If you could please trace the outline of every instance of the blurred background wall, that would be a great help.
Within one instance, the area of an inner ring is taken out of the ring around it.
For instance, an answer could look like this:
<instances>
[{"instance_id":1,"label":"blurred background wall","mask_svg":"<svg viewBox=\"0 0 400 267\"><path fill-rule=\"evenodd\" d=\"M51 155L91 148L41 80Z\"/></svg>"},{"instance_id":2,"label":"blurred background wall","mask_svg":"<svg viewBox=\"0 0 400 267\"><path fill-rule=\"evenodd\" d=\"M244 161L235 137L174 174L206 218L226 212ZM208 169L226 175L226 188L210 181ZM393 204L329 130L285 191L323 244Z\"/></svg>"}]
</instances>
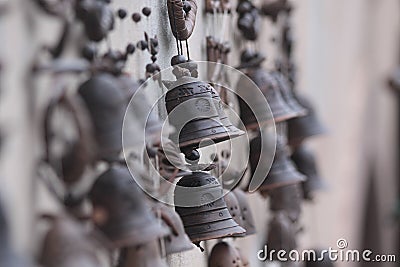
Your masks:
<instances>
[{"instance_id":1,"label":"blurred background wall","mask_svg":"<svg viewBox=\"0 0 400 267\"><path fill-rule=\"evenodd\" d=\"M303 231L299 236L299 246L303 248L336 246L338 238L346 238L350 248L371 248L378 253L398 253L399 228L392 216L398 199L399 178L397 171L398 164L397 97L387 86L388 76L399 62L400 6L399 0L292 0L294 7L295 49L296 61L299 71L297 89L312 98L322 119L329 129L329 134L309 141L317 154L321 174L331 186L327 191L319 193L315 202L304 206L302 218ZM57 21L44 17L29 0L2 0L8 4L8 13L0 17L0 59L2 63L0 121L5 139L0 161L1 197L5 203L11 223L14 243L20 252L35 253L40 235L35 233L35 216L41 211L53 205L38 183L34 167L40 153L39 123L45 97L29 88L29 65L44 43L52 43L57 37L61 26ZM151 35L157 34L160 42L159 63L162 69L168 67L170 58L176 53L166 10L166 1L136 0L115 0L113 4L116 8L125 7L130 13L139 11L145 6L151 6L153 14L151 19L144 18L137 26L130 21L116 24L117 30L111 34L111 46L122 49L129 42L141 40L144 29ZM258 235L235 241L250 257L252 266L263 266L256 258L256 253L263 243L268 216L267 202L254 193L250 197L259 230ZM199 12L195 30L189 42L193 60L205 60L205 37L208 31L203 2L199 0ZM168 259L173 267L194 266L206 266L206 254L196 250L176 255ZM276 29L267 19L263 20L263 35L258 45L267 55L270 60L265 63L269 68L276 52L271 41ZM150 60L148 55L137 53L128 62L128 69L137 78L144 78L144 67ZM229 58L232 66L236 66L240 57L235 15L229 32L234 46ZM337 263L337 266L356 266L356 263ZM399 266L388 263L380 266ZM47 81L40 81L39 85L43 85Z\"/></svg>"}]
</instances>

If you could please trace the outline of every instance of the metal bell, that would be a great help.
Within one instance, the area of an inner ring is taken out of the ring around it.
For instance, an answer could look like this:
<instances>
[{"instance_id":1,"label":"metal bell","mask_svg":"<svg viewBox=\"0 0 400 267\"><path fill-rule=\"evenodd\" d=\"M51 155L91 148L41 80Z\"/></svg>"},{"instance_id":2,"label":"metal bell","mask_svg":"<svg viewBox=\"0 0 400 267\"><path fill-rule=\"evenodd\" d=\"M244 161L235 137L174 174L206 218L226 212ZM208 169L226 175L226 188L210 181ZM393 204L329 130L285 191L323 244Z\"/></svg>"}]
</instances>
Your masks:
<instances>
[{"instance_id":1,"label":"metal bell","mask_svg":"<svg viewBox=\"0 0 400 267\"><path fill-rule=\"evenodd\" d=\"M140 245L132 247L128 247L123 249L120 256L120 262L117 267L169 267L166 263L161 257L159 245L157 240L153 240L153 241Z\"/></svg>"},{"instance_id":2,"label":"metal bell","mask_svg":"<svg viewBox=\"0 0 400 267\"><path fill-rule=\"evenodd\" d=\"M208 261L208 267L243 267L245 266L243 262L239 251L234 247L228 243L226 242L218 242L213 248L210 254Z\"/></svg>"},{"instance_id":3,"label":"metal bell","mask_svg":"<svg viewBox=\"0 0 400 267\"><path fill-rule=\"evenodd\" d=\"M118 85L117 79L110 74L102 73L92 77L81 85L78 92L84 101L91 117L94 128L94 132L97 143L97 149L98 157L105 160L112 161L117 159L122 149L122 130L124 117L127 105L127 100L124 93Z\"/></svg>"},{"instance_id":4,"label":"metal bell","mask_svg":"<svg viewBox=\"0 0 400 267\"><path fill-rule=\"evenodd\" d=\"M244 228L243 225L244 224L243 221L241 211L239 204L239 202L235 194L231 191L226 191L225 189L224 201L225 199L226 204L230 214L231 214L233 220L240 226ZM247 233L246 232L241 234L235 235L235 237L241 237L246 236Z\"/></svg>"},{"instance_id":5,"label":"metal bell","mask_svg":"<svg viewBox=\"0 0 400 267\"><path fill-rule=\"evenodd\" d=\"M266 191L279 187L287 185L294 184L304 181L305 179L304 175L298 172L289 157L289 153L288 148L283 137L278 135L277 140L275 156L270 170L265 179L259 188L260 193L262 194ZM259 135L250 142L250 168L253 173L259 161L261 163L266 161L260 158L261 150L261 136Z\"/></svg>"},{"instance_id":6,"label":"metal bell","mask_svg":"<svg viewBox=\"0 0 400 267\"><path fill-rule=\"evenodd\" d=\"M182 220L176 212L175 210L164 205L159 204L154 207L155 212L160 214L161 218L165 223L171 230L171 232L168 236L164 237L165 251L166 255L168 255L185 251L193 249L193 245L185 232Z\"/></svg>"},{"instance_id":7,"label":"metal bell","mask_svg":"<svg viewBox=\"0 0 400 267\"><path fill-rule=\"evenodd\" d=\"M298 115L284 100L278 83L271 73L261 68L251 68L245 73L259 88L266 99L272 112L273 118L270 117L269 114L263 114L264 112L258 110L265 110L265 100L253 97L252 98L253 93L249 88L255 87L247 78L240 78L237 87L237 92L239 96L244 96L244 98L253 101L247 104L238 96L241 120L248 129L257 129L260 124L268 123L272 121L279 122L285 121ZM264 115L258 124L252 109L257 114L262 114Z\"/></svg>"},{"instance_id":8,"label":"metal bell","mask_svg":"<svg viewBox=\"0 0 400 267\"><path fill-rule=\"evenodd\" d=\"M145 201L146 198L144 194L139 188L135 181L132 177L127 167L123 166L113 166L98 177L91 190L89 196L93 206L93 219L94 223L103 234L112 242L115 247L133 246L143 244L167 235L170 231L165 225L160 223L151 211Z\"/></svg>"},{"instance_id":9,"label":"metal bell","mask_svg":"<svg viewBox=\"0 0 400 267\"><path fill-rule=\"evenodd\" d=\"M244 134L244 132L234 127L225 114L223 110L222 102L214 88L211 85L191 77L181 77L175 82L168 85L169 89L165 97L166 107L169 117L169 121L178 131L178 137L173 135L172 140L179 140L179 147L194 149L199 147L200 142L204 141L203 145L208 145L213 144L205 139L210 139L215 143L221 142Z\"/></svg>"},{"instance_id":10,"label":"metal bell","mask_svg":"<svg viewBox=\"0 0 400 267\"><path fill-rule=\"evenodd\" d=\"M40 258L41 265L45 267L74 267L78 266L87 267L97 267L102 266L98 253L99 250L107 251L108 247L101 247L100 243L104 243L96 239L94 235L89 232L86 227L71 218L64 216L60 216L52 218L52 226L45 236Z\"/></svg>"},{"instance_id":11,"label":"metal bell","mask_svg":"<svg viewBox=\"0 0 400 267\"><path fill-rule=\"evenodd\" d=\"M185 230L192 242L197 243L206 240L232 236L239 234L245 233L245 230L236 223L232 218L223 197L223 189L216 178L205 172L193 172L193 173L180 179L174 193L175 209L181 218L184 224Z\"/></svg>"},{"instance_id":12,"label":"metal bell","mask_svg":"<svg viewBox=\"0 0 400 267\"><path fill-rule=\"evenodd\" d=\"M292 161L294 162L296 166L298 171L305 175L308 178L302 184L304 199L308 200L312 200L314 191L325 189L327 186L325 181L320 178L317 168L316 164L316 160L312 151L307 148L304 144L303 144L296 148L291 157Z\"/></svg>"},{"instance_id":13,"label":"metal bell","mask_svg":"<svg viewBox=\"0 0 400 267\"><path fill-rule=\"evenodd\" d=\"M239 205L241 212L243 224L239 224L246 230L246 235L251 235L256 233L256 230L254 218L252 214L251 208L249 204L247 199L246 194L242 189L238 188L236 188L233 192L237 199L239 203Z\"/></svg>"},{"instance_id":14,"label":"metal bell","mask_svg":"<svg viewBox=\"0 0 400 267\"><path fill-rule=\"evenodd\" d=\"M275 211L284 211L293 222L298 221L301 213L302 193L301 189L299 184L293 184L291 185L283 186L269 191L268 194L270 197L270 210Z\"/></svg>"},{"instance_id":15,"label":"metal bell","mask_svg":"<svg viewBox=\"0 0 400 267\"><path fill-rule=\"evenodd\" d=\"M307 112L307 115L301 117L297 117L292 119L288 121L287 126L288 124L288 142L290 146L296 146L300 144L303 140L312 136L318 135L326 133L326 129L320 121L317 116L314 108L311 102L306 98L302 96L296 95L297 100L302 106L306 108Z\"/></svg>"},{"instance_id":16,"label":"metal bell","mask_svg":"<svg viewBox=\"0 0 400 267\"><path fill-rule=\"evenodd\" d=\"M284 100L297 115L296 117L298 117L303 116L307 114L307 110L302 106L300 104L297 99L296 99L293 91L290 85L289 81L282 73L278 71L273 71L272 74L278 82L281 93Z\"/></svg>"},{"instance_id":17,"label":"metal bell","mask_svg":"<svg viewBox=\"0 0 400 267\"><path fill-rule=\"evenodd\" d=\"M266 242L268 250L267 252L274 250L277 251L283 250L287 253L295 249L297 245L296 242L296 232L292 223L285 213L281 212L277 212L268 225L267 242ZM277 261L277 253L274 253L272 259Z\"/></svg>"}]
</instances>

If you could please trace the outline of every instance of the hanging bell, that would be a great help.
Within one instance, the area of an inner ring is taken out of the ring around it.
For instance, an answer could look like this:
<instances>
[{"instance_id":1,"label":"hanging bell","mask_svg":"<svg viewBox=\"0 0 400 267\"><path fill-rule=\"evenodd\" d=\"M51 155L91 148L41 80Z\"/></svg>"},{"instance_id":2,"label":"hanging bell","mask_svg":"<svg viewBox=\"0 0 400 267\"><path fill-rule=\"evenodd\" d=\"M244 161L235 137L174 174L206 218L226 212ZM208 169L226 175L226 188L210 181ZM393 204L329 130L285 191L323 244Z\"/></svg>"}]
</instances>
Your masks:
<instances>
[{"instance_id":1,"label":"hanging bell","mask_svg":"<svg viewBox=\"0 0 400 267\"><path fill-rule=\"evenodd\" d=\"M277 140L275 156L270 170L265 179L259 188L260 193L263 195L269 190L283 186L293 184L299 183L305 180L305 178L302 174L298 172L289 157L288 147L286 146L284 137L278 135ZM250 142L250 168L253 175L258 163L266 162L260 157L261 151L261 136L259 135Z\"/></svg>"},{"instance_id":2,"label":"hanging bell","mask_svg":"<svg viewBox=\"0 0 400 267\"><path fill-rule=\"evenodd\" d=\"M138 245L154 240L166 235L170 232L167 227L159 222L145 202L146 197L140 189L131 175L127 167L123 166L113 166L98 177L91 190L89 196L93 206L93 212L92 216L94 223L101 232L112 242L115 247L131 246Z\"/></svg>"},{"instance_id":3,"label":"hanging bell","mask_svg":"<svg viewBox=\"0 0 400 267\"><path fill-rule=\"evenodd\" d=\"M288 124L288 142L290 146L296 146L300 144L305 139L316 135L320 135L326 133L326 128L323 126L318 118L314 108L311 102L306 98L302 96L296 95L298 101L307 111L307 115L301 117L297 117L292 119L288 121L287 126Z\"/></svg>"},{"instance_id":4,"label":"hanging bell","mask_svg":"<svg viewBox=\"0 0 400 267\"><path fill-rule=\"evenodd\" d=\"M315 253L316 257L314 258L311 257L306 259L305 262L305 267L333 267L335 266L333 261L330 258L329 254L327 253L323 253L323 251L327 251L325 248L324 250L318 249L313 249L311 250L316 252ZM322 260L321 258L322 256Z\"/></svg>"},{"instance_id":5,"label":"hanging bell","mask_svg":"<svg viewBox=\"0 0 400 267\"><path fill-rule=\"evenodd\" d=\"M52 226L45 236L40 258L41 265L45 267L74 267L78 266L91 267L96 267L103 266L99 256L100 251L104 252L108 250L107 246L102 247L101 243L104 244L104 241L100 242L100 238L96 239L94 234L89 232L84 226L71 218L63 216L60 216L52 218Z\"/></svg>"},{"instance_id":6,"label":"hanging bell","mask_svg":"<svg viewBox=\"0 0 400 267\"><path fill-rule=\"evenodd\" d=\"M232 218L223 197L223 189L216 178L205 172L195 172L180 179L174 192L175 210L180 216L184 224L185 230L192 242L197 243L206 240L232 236L235 235L245 233L245 230L236 223Z\"/></svg>"},{"instance_id":7,"label":"hanging bell","mask_svg":"<svg viewBox=\"0 0 400 267\"><path fill-rule=\"evenodd\" d=\"M295 97L294 93L290 85L289 81L282 73L278 71L275 71L271 73L275 78L279 85L280 90L283 98L284 100L291 109L296 113L296 117L300 117L305 115L307 114L307 110L302 106L300 104Z\"/></svg>"},{"instance_id":8,"label":"hanging bell","mask_svg":"<svg viewBox=\"0 0 400 267\"><path fill-rule=\"evenodd\" d=\"M232 218L237 224L243 228L243 224L244 224L242 217L241 210L239 204L239 202L235 194L231 191L224 190L225 192L224 199L225 201L230 214L231 214ZM247 232L235 235L235 237L242 237L246 236Z\"/></svg>"},{"instance_id":9,"label":"hanging bell","mask_svg":"<svg viewBox=\"0 0 400 267\"><path fill-rule=\"evenodd\" d=\"M122 130L124 117L127 105L127 100L123 91L118 86L117 78L109 74L103 73L92 77L81 85L78 92L84 101L89 112L93 125L95 137L97 144L97 150L98 158L109 161L116 161L122 149Z\"/></svg>"},{"instance_id":10,"label":"hanging bell","mask_svg":"<svg viewBox=\"0 0 400 267\"><path fill-rule=\"evenodd\" d=\"M147 243L141 245L124 248L121 253L120 256L118 267L168 267L165 261L161 257L159 245L157 240L154 240Z\"/></svg>"},{"instance_id":11,"label":"hanging bell","mask_svg":"<svg viewBox=\"0 0 400 267\"><path fill-rule=\"evenodd\" d=\"M268 255L271 255L270 251L275 250L273 251L278 251L282 250L288 253L296 248L296 232L292 223L285 213L279 212L275 214L275 215L268 225L267 242L266 241L267 247L267 251ZM272 260L277 260L277 252L272 255Z\"/></svg>"},{"instance_id":12,"label":"hanging bell","mask_svg":"<svg viewBox=\"0 0 400 267\"><path fill-rule=\"evenodd\" d=\"M307 178L302 184L304 199L309 200L313 200L313 193L318 190L321 190L327 188L326 182L320 178L317 168L316 164L316 160L312 151L307 148L304 144L303 144L296 148L291 157L292 160L296 166L298 171L305 175Z\"/></svg>"},{"instance_id":13,"label":"hanging bell","mask_svg":"<svg viewBox=\"0 0 400 267\"><path fill-rule=\"evenodd\" d=\"M239 203L239 205L241 212L243 224L239 224L246 230L246 235L251 235L256 233L256 230L254 218L252 214L251 208L248 202L246 194L242 189L238 188L232 191L235 195Z\"/></svg>"},{"instance_id":14,"label":"hanging bell","mask_svg":"<svg viewBox=\"0 0 400 267\"><path fill-rule=\"evenodd\" d=\"M208 261L208 267L243 267L245 266L243 262L239 251L234 247L228 243L226 242L218 242L213 248L210 254Z\"/></svg>"},{"instance_id":15,"label":"hanging bell","mask_svg":"<svg viewBox=\"0 0 400 267\"><path fill-rule=\"evenodd\" d=\"M254 92L250 89L254 87L251 81L244 77L240 78L237 85L237 91L238 97L241 119L247 129L257 129L259 125L274 121L279 122L285 121L298 115L284 100L280 88L280 86L276 80L271 74L260 67L248 69L245 74L258 86L265 98L261 99L254 96ZM273 118L271 118L269 114L265 114L264 109L265 111L265 100L266 99L272 112ZM258 123L254 114L263 114ZM246 103L242 98L242 97L252 102Z\"/></svg>"},{"instance_id":16,"label":"hanging bell","mask_svg":"<svg viewBox=\"0 0 400 267\"><path fill-rule=\"evenodd\" d=\"M178 140L180 149L184 148L195 149L199 147L200 143L205 146L224 141L244 134L244 132L239 130L230 123L223 110L222 102L214 88L209 84L202 82L195 78L183 76L173 83L169 83L163 82L170 88L165 97L167 113L170 124L174 126L177 132L171 139L174 141Z\"/></svg>"},{"instance_id":17,"label":"hanging bell","mask_svg":"<svg viewBox=\"0 0 400 267\"><path fill-rule=\"evenodd\" d=\"M160 214L161 218L164 222L171 230L171 232L168 236L164 237L165 251L166 255L168 255L185 251L193 249L193 245L185 232L182 220L176 212L171 208L167 207L164 205L159 204L154 207L155 212Z\"/></svg>"},{"instance_id":18,"label":"hanging bell","mask_svg":"<svg viewBox=\"0 0 400 267\"><path fill-rule=\"evenodd\" d=\"M302 193L301 189L299 184L293 184L291 185L283 186L269 191L268 194L270 197L270 211L282 211L287 214L291 221L296 222L298 221L301 213Z\"/></svg>"},{"instance_id":19,"label":"hanging bell","mask_svg":"<svg viewBox=\"0 0 400 267\"><path fill-rule=\"evenodd\" d=\"M184 160L181 156L181 152L175 143L168 139L166 139L162 144L162 146L158 149L157 154L158 158L158 172L164 179L168 180L172 180L177 177L180 177L191 174L187 170L187 165Z\"/></svg>"}]
</instances>

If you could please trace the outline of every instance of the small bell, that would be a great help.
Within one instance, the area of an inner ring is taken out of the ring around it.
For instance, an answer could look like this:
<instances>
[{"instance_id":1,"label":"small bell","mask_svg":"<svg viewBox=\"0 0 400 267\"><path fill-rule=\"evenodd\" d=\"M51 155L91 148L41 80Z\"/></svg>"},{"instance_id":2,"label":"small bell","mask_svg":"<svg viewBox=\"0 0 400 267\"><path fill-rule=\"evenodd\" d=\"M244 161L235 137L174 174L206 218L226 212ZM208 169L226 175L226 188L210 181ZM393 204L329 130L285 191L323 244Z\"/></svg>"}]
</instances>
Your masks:
<instances>
[{"instance_id":1,"label":"small bell","mask_svg":"<svg viewBox=\"0 0 400 267\"><path fill-rule=\"evenodd\" d=\"M275 250L273 251L278 251L282 250L288 253L296 248L296 235L294 227L292 223L285 213L281 212L277 212L269 224L267 236L267 242L266 242L268 250L267 249L268 256L270 251ZM277 260L277 253L273 253L272 258L273 260Z\"/></svg>"},{"instance_id":2,"label":"small bell","mask_svg":"<svg viewBox=\"0 0 400 267\"><path fill-rule=\"evenodd\" d=\"M281 136L278 136L277 140L275 156L270 170L265 179L259 188L260 193L263 194L265 193L262 193L271 189L287 185L294 184L298 183L305 180L305 178L302 174L298 172L289 157L289 153L288 148L285 143L285 139ZM253 173L259 162L262 163L265 161L260 157L261 149L261 136L259 135L251 141L250 146L250 166L252 173Z\"/></svg>"},{"instance_id":3,"label":"small bell","mask_svg":"<svg viewBox=\"0 0 400 267\"><path fill-rule=\"evenodd\" d=\"M123 91L117 86L118 82L116 78L110 74L102 73L92 77L81 85L78 91L85 103L90 115L94 128L94 132L97 145L97 150L98 158L109 161L113 161L117 159L122 149L122 131L124 116L128 102Z\"/></svg>"},{"instance_id":4,"label":"small bell","mask_svg":"<svg viewBox=\"0 0 400 267\"><path fill-rule=\"evenodd\" d=\"M174 141L178 139L179 147L182 148L197 149L201 143L205 146L225 141L241 135L245 133L232 125L223 111L222 102L214 88L209 84L202 82L195 78L183 76L179 78L176 82L170 83L163 82L169 87L169 91L167 92L165 97L166 107L170 124L174 126L177 131L175 135L170 138Z\"/></svg>"},{"instance_id":5,"label":"small bell","mask_svg":"<svg viewBox=\"0 0 400 267\"><path fill-rule=\"evenodd\" d=\"M225 190L224 201L225 199L226 204L230 214L231 214L233 220L240 226L244 228L243 225L244 224L243 221L241 211L239 204L239 202L235 194L231 191L229 191ZM234 236L236 237L242 237L246 236L247 233L244 233L240 234Z\"/></svg>"},{"instance_id":6,"label":"small bell","mask_svg":"<svg viewBox=\"0 0 400 267\"><path fill-rule=\"evenodd\" d=\"M252 214L251 208L249 204L247 199L246 194L242 189L238 188L232 191L235 195L239 203L239 205L241 212L243 224L239 224L246 230L246 235L251 235L256 233L256 230L254 218Z\"/></svg>"},{"instance_id":7,"label":"small bell","mask_svg":"<svg viewBox=\"0 0 400 267\"><path fill-rule=\"evenodd\" d=\"M223 197L223 189L216 178L205 172L195 172L190 175L181 178L177 184L174 195L175 209L180 216L184 224L185 230L192 242L197 243L206 240L233 236L239 234L245 233L245 230L236 223L232 218Z\"/></svg>"},{"instance_id":8,"label":"small bell","mask_svg":"<svg viewBox=\"0 0 400 267\"><path fill-rule=\"evenodd\" d=\"M98 252L101 250L105 251L109 248L100 246L100 238L96 239L94 235L88 231L85 227L69 217L59 216L60 217L50 218L53 220L51 229L47 233L44 239L40 260L41 264L45 267L74 267L78 266L93 267L103 266L99 258Z\"/></svg>"},{"instance_id":9,"label":"small bell","mask_svg":"<svg viewBox=\"0 0 400 267\"><path fill-rule=\"evenodd\" d=\"M94 223L98 228L113 244L116 248L127 246L139 245L159 238L166 235L170 232L167 227L159 222L145 202L145 196L136 183L126 166L113 166L98 177L91 190L89 196L93 206L93 219Z\"/></svg>"},{"instance_id":10,"label":"small bell","mask_svg":"<svg viewBox=\"0 0 400 267\"><path fill-rule=\"evenodd\" d=\"M241 119L247 129L257 129L260 124L270 123L273 119L276 122L281 122L295 117L298 115L285 101L282 95L279 84L272 74L261 68L250 68L245 74L258 86L265 98L264 100L253 96L255 95L250 88L255 86L246 78L241 77L237 85L237 94L250 101L249 103L245 103L241 97L238 97ZM271 118L269 114L265 114L261 110L265 110L265 99L266 99L272 112L273 118ZM254 114L263 114L263 116L258 123Z\"/></svg>"},{"instance_id":11,"label":"small bell","mask_svg":"<svg viewBox=\"0 0 400 267\"><path fill-rule=\"evenodd\" d=\"M169 267L166 263L161 257L159 245L158 240L154 240L147 243L141 245L129 247L124 248L121 253L120 258L120 262L117 267Z\"/></svg>"},{"instance_id":12,"label":"small bell","mask_svg":"<svg viewBox=\"0 0 400 267\"><path fill-rule=\"evenodd\" d=\"M296 95L298 101L307 111L307 115L301 117L297 117L289 120L287 124L288 128L288 142L290 146L296 146L300 144L303 140L312 136L319 135L326 133L326 129L319 120L312 104L308 99L302 96Z\"/></svg>"},{"instance_id":13,"label":"small bell","mask_svg":"<svg viewBox=\"0 0 400 267\"><path fill-rule=\"evenodd\" d=\"M277 81L279 85L282 96L284 100L297 115L295 117L299 117L303 116L307 114L307 110L302 106L300 104L297 99L296 99L293 91L290 87L290 84L287 78L281 73L277 71L275 71L271 73L275 78Z\"/></svg>"},{"instance_id":14,"label":"small bell","mask_svg":"<svg viewBox=\"0 0 400 267\"><path fill-rule=\"evenodd\" d=\"M270 197L270 211L284 211L293 222L298 221L301 213L302 193L301 189L299 184L291 184L293 185L288 185L273 189L267 192Z\"/></svg>"},{"instance_id":15,"label":"small bell","mask_svg":"<svg viewBox=\"0 0 400 267\"><path fill-rule=\"evenodd\" d=\"M187 169L187 165L181 156L181 152L175 143L168 139L162 143L162 146L158 149L157 153L158 157L159 173L164 179L170 180L174 178L191 174Z\"/></svg>"},{"instance_id":16,"label":"small bell","mask_svg":"<svg viewBox=\"0 0 400 267\"><path fill-rule=\"evenodd\" d=\"M327 188L326 182L320 178L317 168L316 164L316 160L312 151L310 150L303 144L296 148L291 157L296 166L298 171L305 175L308 178L302 184L304 199L309 200L313 200L313 195L315 191Z\"/></svg>"},{"instance_id":17,"label":"small bell","mask_svg":"<svg viewBox=\"0 0 400 267\"><path fill-rule=\"evenodd\" d=\"M166 255L168 255L185 251L193 249L193 245L185 232L182 220L179 216L173 209L168 207L164 205L159 204L154 207L155 212L160 212L161 218L164 222L171 230L171 234L165 237L164 238L165 249Z\"/></svg>"},{"instance_id":18,"label":"small bell","mask_svg":"<svg viewBox=\"0 0 400 267\"><path fill-rule=\"evenodd\" d=\"M243 261L242 260L240 253L237 249L228 243L226 242L218 242L213 248L210 254L208 261L208 267L243 267L245 266Z\"/></svg>"}]
</instances>

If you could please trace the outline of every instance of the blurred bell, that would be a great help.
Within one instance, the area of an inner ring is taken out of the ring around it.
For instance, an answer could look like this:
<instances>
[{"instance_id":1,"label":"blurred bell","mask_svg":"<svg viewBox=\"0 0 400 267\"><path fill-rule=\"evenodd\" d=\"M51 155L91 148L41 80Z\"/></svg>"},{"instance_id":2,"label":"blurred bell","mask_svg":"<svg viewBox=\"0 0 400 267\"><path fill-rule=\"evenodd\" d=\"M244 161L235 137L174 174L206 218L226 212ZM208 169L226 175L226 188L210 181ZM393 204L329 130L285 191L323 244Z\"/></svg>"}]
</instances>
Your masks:
<instances>
[{"instance_id":1,"label":"blurred bell","mask_svg":"<svg viewBox=\"0 0 400 267\"><path fill-rule=\"evenodd\" d=\"M122 130L124 117L127 105L127 100L124 93L118 85L117 79L110 74L102 73L92 77L81 85L78 92L83 99L89 112L94 128L94 132L97 145L98 158L109 161L117 160L122 148Z\"/></svg>"},{"instance_id":2,"label":"blurred bell","mask_svg":"<svg viewBox=\"0 0 400 267\"><path fill-rule=\"evenodd\" d=\"M307 148L304 144L303 144L296 148L291 157L296 166L298 171L305 175L307 178L302 184L304 199L309 200L313 200L313 195L315 191L320 190L327 188L327 185L325 181L321 179L318 173L315 156L311 150Z\"/></svg>"},{"instance_id":3,"label":"blurred bell","mask_svg":"<svg viewBox=\"0 0 400 267\"><path fill-rule=\"evenodd\" d=\"M157 240L154 240L147 243L141 245L128 247L123 249L120 256L120 262L118 266L119 267L168 267L165 261L161 257L159 245Z\"/></svg>"},{"instance_id":4,"label":"blurred bell","mask_svg":"<svg viewBox=\"0 0 400 267\"><path fill-rule=\"evenodd\" d=\"M299 184L291 184L293 185L288 185L273 189L267 192L270 197L270 211L281 211L285 212L290 220L294 222L298 221L301 213L302 193L301 189Z\"/></svg>"},{"instance_id":5,"label":"blurred bell","mask_svg":"<svg viewBox=\"0 0 400 267\"><path fill-rule=\"evenodd\" d=\"M247 199L246 193L241 189L240 188L236 188L233 192L236 197L238 201L241 212L243 224L239 224L246 230L246 235L251 235L256 233L256 230L254 218L252 214L251 208Z\"/></svg>"},{"instance_id":6,"label":"blurred bell","mask_svg":"<svg viewBox=\"0 0 400 267\"><path fill-rule=\"evenodd\" d=\"M145 202L146 197L140 189L131 175L127 167L123 166L113 166L98 177L91 190L89 196L93 206L93 213L92 215L94 223L103 234L112 242L115 247L131 246L138 245L154 240L166 235L170 232L167 227L159 222Z\"/></svg>"},{"instance_id":7,"label":"blurred bell","mask_svg":"<svg viewBox=\"0 0 400 267\"><path fill-rule=\"evenodd\" d=\"M166 94L165 99L169 122L179 131L170 139L179 141L179 148L197 149L201 142L204 147L213 143L217 143L245 134L230 123L223 110L222 103L216 91L211 85L191 77L182 77L170 84L165 83L169 90Z\"/></svg>"},{"instance_id":8,"label":"blurred bell","mask_svg":"<svg viewBox=\"0 0 400 267\"><path fill-rule=\"evenodd\" d=\"M296 248L296 234L292 223L285 213L281 212L277 212L269 224L267 236L267 252L270 256L270 251L275 250L273 251L278 251L282 250L288 253ZM272 259L277 261L277 253L272 254Z\"/></svg>"},{"instance_id":9,"label":"blurred bell","mask_svg":"<svg viewBox=\"0 0 400 267\"><path fill-rule=\"evenodd\" d=\"M250 267L250 262L248 258L239 247L236 247L237 250L240 256L240 258L242 261L243 267Z\"/></svg>"},{"instance_id":10,"label":"blurred bell","mask_svg":"<svg viewBox=\"0 0 400 267\"><path fill-rule=\"evenodd\" d=\"M168 236L164 237L165 249L166 255L168 255L185 251L193 249L193 245L185 232L182 220L176 212L175 210L164 205L159 204L154 207L155 212L160 213L161 218L165 223L171 230L171 232Z\"/></svg>"},{"instance_id":11,"label":"blurred bell","mask_svg":"<svg viewBox=\"0 0 400 267\"><path fill-rule=\"evenodd\" d=\"M247 70L246 75L258 86L265 98L261 99L254 96L254 92L250 89L255 86L247 78L241 77L237 85L237 91L238 97L241 119L247 129L257 129L259 125L274 121L279 122L285 121L298 115L285 101L280 90L280 86L271 73L261 68L252 68ZM265 106L265 100L266 99L272 112L273 118L271 118L269 114L264 114ZM258 124L257 120L254 114L263 114ZM242 99L245 99L252 102L247 103Z\"/></svg>"},{"instance_id":12,"label":"blurred bell","mask_svg":"<svg viewBox=\"0 0 400 267\"><path fill-rule=\"evenodd\" d=\"M227 242L218 242L213 248L210 254L208 261L208 267L243 267L245 266L241 258L241 256L238 250Z\"/></svg>"},{"instance_id":13,"label":"blurred bell","mask_svg":"<svg viewBox=\"0 0 400 267\"><path fill-rule=\"evenodd\" d=\"M175 205L175 209L180 216L184 224L185 230L192 242L197 243L206 240L227 237L244 233L246 231L235 222L230 214L223 196L223 189L216 178L205 172L195 172L190 175L181 178L176 187L174 195Z\"/></svg>"},{"instance_id":14,"label":"blurred bell","mask_svg":"<svg viewBox=\"0 0 400 267\"><path fill-rule=\"evenodd\" d=\"M130 77L126 75L122 75L118 77L119 85L123 88L126 95L126 98L129 102L130 100L125 120L124 128L131 126L131 132L123 133L130 136L124 137L124 144L128 145L132 144L133 145L139 140L146 140L146 143L156 146L160 143L161 137L161 133L163 125L163 121L161 121L155 111L152 107L151 103L145 94L144 90L137 90L140 88L140 84ZM133 122L127 120L129 115L132 116ZM138 134L143 134L145 138L139 138Z\"/></svg>"},{"instance_id":15,"label":"blurred bell","mask_svg":"<svg viewBox=\"0 0 400 267\"><path fill-rule=\"evenodd\" d=\"M275 71L271 73L275 78L278 82L281 93L284 100L297 115L295 116L298 117L303 116L307 114L307 110L302 106L300 104L297 99L296 99L293 91L290 87L290 84L288 80L282 73L278 71Z\"/></svg>"},{"instance_id":16,"label":"blurred bell","mask_svg":"<svg viewBox=\"0 0 400 267\"><path fill-rule=\"evenodd\" d=\"M316 249L311 250L316 252L316 257L315 259L311 258L312 257L306 259L305 263L305 267L334 267L334 263L330 258L330 257L328 253L324 253L322 252L327 250L323 249L325 250L317 249ZM322 260L321 258L322 256Z\"/></svg>"},{"instance_id":17,"label":"blurred bell","mask_svg":"<svg viewBox=\"0 0 400 267\"><path fill-rule=\"evenodd\" d=\"M224 190L225 192L224 199L225 201L230 214L231 214L233 220L240 226L244 228L243 225L243 221L241 211L239 204L239 202L235 194L231 191ZM236 237L242 237L246 236L247 232L236 235L234 236Z\"/></svg>"},{"instance_id":18,"label":"blurred bell","mask_svg":"<svg viewBox=\"0 0 400 267\"><path fill-rule=\"evenodd\" d=\"M275 156L270 170L265 179L259 188L261 194L271 189L287 185L299 183L305 180L305 176L298 172L289 157L289 153L288 148L285 143L285 138L278 135L277 140ZM266 162L260 157L261 151L261 136L259 135L251 141L250 146L250 167L253 175L258 163Z\"/></svg>"},{"instance_id":19,"label":"blurred bell","mask_svg":"<svg viewBox=\"0 0 400 267\"><path fill-rule=\"evenodd\" d=\"M294 118L288 121L287 126L288 124L288 142L290 146L296 146L300 144L303 140L312 136L318 135L326 133L326 128L322 125L317 116L313 106L310 101L306 98L302 96L296 95L298 101L307 111L307 115L300 117Z\"/></svg>"},{"instance_id":20,"label":"blurred bell","mask_svg":"<svg viewBox=\"0 0 400 267\"><path fill-rule=\"evenodd\" d=\"M71 218L64 216L60 216L52 218L52 226L45 236L40 259L41 264L45 267L74 267L78 266L93 267L103 266L99 258L98 252L102 250L107 251L108 247L101 247L100 240L95 238L84 226Z\"/></svg>"},{"instance_id":21,"label":"blurred bell","mask_svg":"<svg viewBox=\"0 0 400 267\"><path fill-rule=\"evenodd\" d=\"M161 147L158 149L157 153L158 157L159 173L164 179L170 180L177 177L181 177L190 174L190 172L186 170L187 168L186 164L182 157L181 158L181 153L179 149L175 143L168 139L165 139L165 142L163 142Z\"/></svg>"}]
</instances>

